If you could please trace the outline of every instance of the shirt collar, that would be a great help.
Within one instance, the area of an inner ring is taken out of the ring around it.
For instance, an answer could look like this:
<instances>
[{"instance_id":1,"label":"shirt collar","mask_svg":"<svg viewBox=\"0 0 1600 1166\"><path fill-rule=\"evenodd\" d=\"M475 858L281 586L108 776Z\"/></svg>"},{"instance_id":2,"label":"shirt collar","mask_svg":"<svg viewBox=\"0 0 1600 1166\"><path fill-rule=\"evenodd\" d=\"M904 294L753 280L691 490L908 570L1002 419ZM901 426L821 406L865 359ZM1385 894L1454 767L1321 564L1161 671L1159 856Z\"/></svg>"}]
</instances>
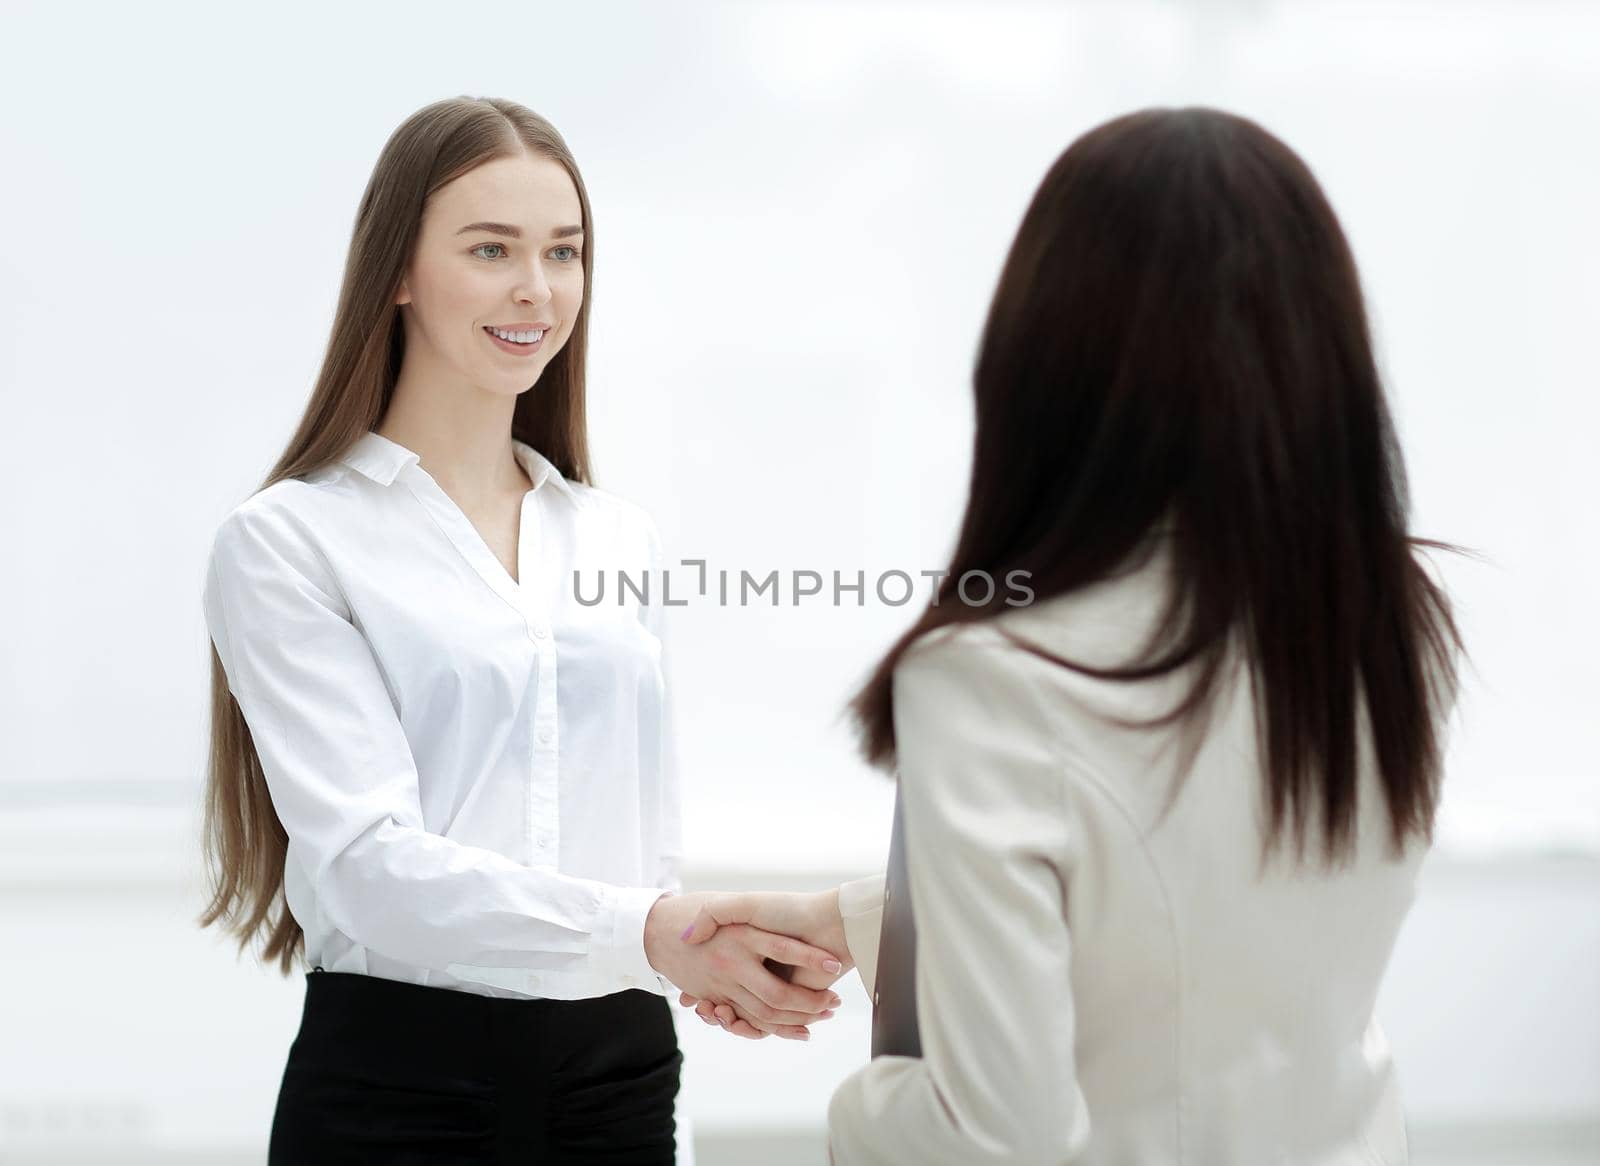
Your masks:
<instances>
[{"instance_id":1,"label":"shirt collar","mask_svg":"<svg viewBox=\"0 0 1600 1166\"><path fill-rule=\"evenodd\" d=\"M420 463L420 457L416 452L372 430L367 430L339 460L379 484L387 487L408 465ZM548 481L553 487L575 502L577 498L571 485L554 465L528 443L512 438L514 454L536 490Z\"/></svg>"},{"instance_id":2,"label":"shirt collar","mask_svg":"<svg viewBox=\"0 0 1600 1166\"><path fill-rule=\"evenodd\" d=\"M534 489L538 489L547 481L556 489L568 497L572 502L577 502L576 494L571 485L553 464L530 445L513 437L512 442L515 454L532 483Z\"/></svg>"}]
</instances>

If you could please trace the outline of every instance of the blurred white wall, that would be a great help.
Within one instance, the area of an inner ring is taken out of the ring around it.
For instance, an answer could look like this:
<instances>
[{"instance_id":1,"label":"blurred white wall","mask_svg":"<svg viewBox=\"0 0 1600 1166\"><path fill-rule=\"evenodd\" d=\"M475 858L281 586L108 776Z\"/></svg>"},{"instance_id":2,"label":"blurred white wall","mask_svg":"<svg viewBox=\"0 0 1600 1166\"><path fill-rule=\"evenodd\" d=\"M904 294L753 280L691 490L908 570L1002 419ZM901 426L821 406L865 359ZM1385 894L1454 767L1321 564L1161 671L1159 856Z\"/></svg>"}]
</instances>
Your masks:
<instances>
[{"instance_id":1,"label":"blurred white wall","mask_svg":"<svg viewBox=\"0 0 1600 1166\"><path fill-rule=\"evenodd\" d=\"M271 467L303 406L325 342L356 202L384 139L418 106L454 93L512 97L553 119L579 157L595 210L590 414L600 483L653 511L675 557L705 559L711 572L936 570L946 560L963 498L971 427L969 379L979 325L1019 216L1047 167L1073 137L1110 116L1146 105L1213 104L1256 118L1302 154L1326 187L1359 259L1412 477L1417 532L1481 548L1492 562L1446 564L1475 661L1452 746L1439 869L1404 937L1385 1000L1414 1114L1600 1130L1597 736L1593 437L1600 179L1600 6L1539 3L974 3L282 5L264 9L8 3L0 46L0 213L11 228L0 258L1 521L6 650L0 654L0 814L5 817L4 978L0 1036L0 1151L86 1096L89 1057L180 1141L251 1146L286 1049L299 989L228 962L192 928L191 815L204 756L206 645L198 598L213 524ZM697 601L673 613L691 854L714 885L800 883L872 869L886 846L890 790L854 758L841 705L912 610L876 602L727 608ZM789 1128L802 1120L718 1069L821 1052L723 1040L695 1048L685 1094L711 1127ZM168 1025L226 1044L204 1066ZM858 1040L835 1046L844 1072L866 1054ZM826 1098L827 1071L796 1097Z\"/></svg>"}]
</instances>

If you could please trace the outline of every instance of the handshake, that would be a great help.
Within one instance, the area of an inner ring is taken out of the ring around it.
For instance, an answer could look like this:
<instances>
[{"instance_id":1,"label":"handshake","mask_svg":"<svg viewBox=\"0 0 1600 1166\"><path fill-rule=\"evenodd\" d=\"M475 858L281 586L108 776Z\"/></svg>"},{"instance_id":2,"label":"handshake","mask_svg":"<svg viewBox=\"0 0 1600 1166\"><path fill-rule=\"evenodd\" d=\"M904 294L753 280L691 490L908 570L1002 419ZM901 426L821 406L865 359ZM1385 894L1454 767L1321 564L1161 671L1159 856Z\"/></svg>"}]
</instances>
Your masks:
<instances>
[{"instance_id":1,"label":"handshake","mask_svg":"<svg viewBox=\"0 0 1600 1166\"><path fill-rule=\"evenodd\" d=\"M681 1005L694 1008L703 1021L752 1040L774 1034L789 1039L809 1040L809 1023L831 1017L841 1000L829 987L852 967L836 890L812 893L711 892L663 895L653 906L645 922L645 958L657 972L682 990Z\"/></svg>"}]
</instances>

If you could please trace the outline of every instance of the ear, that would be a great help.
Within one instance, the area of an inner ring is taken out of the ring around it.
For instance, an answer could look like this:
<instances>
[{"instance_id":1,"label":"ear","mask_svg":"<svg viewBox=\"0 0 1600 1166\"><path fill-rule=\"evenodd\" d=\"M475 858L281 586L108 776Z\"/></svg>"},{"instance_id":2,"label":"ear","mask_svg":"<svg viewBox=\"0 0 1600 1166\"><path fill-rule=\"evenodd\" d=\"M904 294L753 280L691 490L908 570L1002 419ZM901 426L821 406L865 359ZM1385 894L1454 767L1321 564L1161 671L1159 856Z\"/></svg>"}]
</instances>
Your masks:
<instances>
[{"instance_id":1,"label":"ear","mask_svg":"<svg viewBox=\"0 0 1600 1166\"><path fill-rule=\"evenodd\" d=\"M396 306L407 304L411 303L411 297L408 288L404 279L402 279L398 293L394 302Z\"/></svg>"}]
</instances>

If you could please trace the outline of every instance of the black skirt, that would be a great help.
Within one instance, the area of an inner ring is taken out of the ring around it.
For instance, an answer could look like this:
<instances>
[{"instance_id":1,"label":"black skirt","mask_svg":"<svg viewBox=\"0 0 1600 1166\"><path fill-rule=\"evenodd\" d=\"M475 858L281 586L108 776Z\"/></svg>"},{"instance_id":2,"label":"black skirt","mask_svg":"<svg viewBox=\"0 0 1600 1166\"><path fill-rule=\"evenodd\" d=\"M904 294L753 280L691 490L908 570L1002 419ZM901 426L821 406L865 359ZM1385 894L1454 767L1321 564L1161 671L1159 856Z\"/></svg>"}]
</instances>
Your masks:
<instances>
[{"instance_id":1,"label":"black skirt","mask_svg":"<svg viewBox=\"0 0 1600 1166\"><path fill-rule=\"evenodd\" d=\"M325 1164L594 1164L598 1166L672 1166L675 1159L675 1104L682 1061L668 1001L639 988L583 1000L511 999L320 969L308 973L301 1025L288 1055L271 1131L268 1166L319 1166Z\"/></svg>"}]
</instances>

